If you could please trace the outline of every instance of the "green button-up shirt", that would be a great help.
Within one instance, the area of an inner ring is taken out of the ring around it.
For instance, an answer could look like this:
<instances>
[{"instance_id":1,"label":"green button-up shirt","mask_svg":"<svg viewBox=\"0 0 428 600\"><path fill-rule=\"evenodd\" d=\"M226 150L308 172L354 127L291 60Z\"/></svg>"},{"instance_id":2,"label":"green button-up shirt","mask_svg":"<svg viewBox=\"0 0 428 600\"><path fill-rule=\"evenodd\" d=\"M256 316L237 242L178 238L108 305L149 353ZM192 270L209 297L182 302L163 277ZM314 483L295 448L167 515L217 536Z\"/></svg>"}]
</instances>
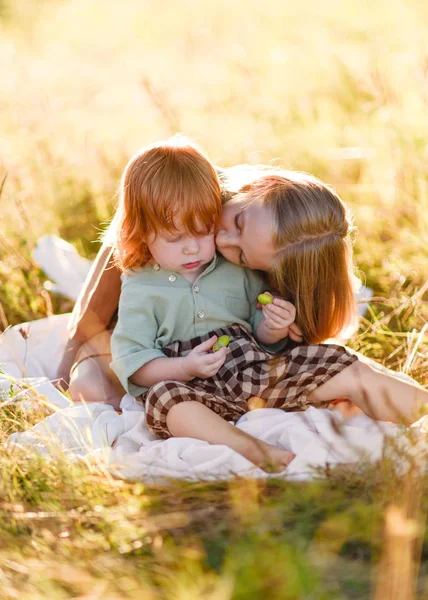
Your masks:
<instances>
[{"instance_id":1,"label":"green button-up shirt","mask_svg":"<svg viewBox=\"0 0 428 600\"><path fill-rule=\"evenodd\" d=\"M156 358L165 356L162 351L165 346L177 340L184 341L206 334L210 331L236 323L240 324L250 331L255 331L263 315L261 310L256 310L257 295L266 288L266 284L260 274L229 262L217 255L193 284L179 274L162 269L156 270L150 265L125 273L122 277L122 287L119 305L118 321L113 333L111 343L113 360L111 366L126 390L136 397L148 389L132 383L128 378L146 363Z\"/></svg>"}]
</instances>

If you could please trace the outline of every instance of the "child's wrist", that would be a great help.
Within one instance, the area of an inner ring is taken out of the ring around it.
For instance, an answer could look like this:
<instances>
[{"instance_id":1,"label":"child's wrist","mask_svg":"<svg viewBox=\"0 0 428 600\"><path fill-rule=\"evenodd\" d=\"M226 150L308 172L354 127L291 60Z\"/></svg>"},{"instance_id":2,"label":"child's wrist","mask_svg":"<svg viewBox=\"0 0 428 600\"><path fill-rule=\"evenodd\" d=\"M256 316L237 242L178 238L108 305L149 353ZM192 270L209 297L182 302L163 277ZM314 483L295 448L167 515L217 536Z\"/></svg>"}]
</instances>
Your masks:
<instances>
[{"instance_id":1,"label":"child's wrist","mask_svg":"<svg viewBox=\"0 0 428 600\"><path fill-rule=\"evenodd\" d=\"M277 333L277 337L276 342L277 342L287 337L289 333L289 328L288 326L283 329L284 330L279 330Z\"/></svg>"},{"instance_id":2,"label":"child's wrist","mask_svg":"<svg viewBox=\"0 0 428 600\"><path fill-rule=\"evenodd\" d=\"M289 326L281 330L273 330L266 327L260 333L260 337L263 338L263 343L268 344L274 344L282 340L288 336L289 332Z\"/></svg>"},{"instance_id":3,"label":"child's wrist","mask_svg":"<svg viewBox=\"0 0 428 600\"><path fill-rule=\"evenodd\" d=\"M288 334L286 333L284 334L269 336L267 343L266 341L265 343L271 344L275 344L284 339Z\"/></svg>"},{"instance_id":4,"label":"child's wrist","mask_svg":"<svg viewBox=\"0 0 428 600\"><path fill-rule=\"evenodd\" d=\"M280 341L287 337L289 332L290 328L289 326L285 327L282 329L271 329L266 325L266 321L262 321L257 329L256 333L256 337L261 339L259 340L264 344L275 344Z\"/></svg>"},{"instance_id":5,"label":"child's wrist","mask_svg":"<svg viewBox=\"0 0 428 600\"><path fill-rule=\"evenodd\" d=\"M191 367L191 364L189 358L189 354L188 356L179 358L180 362L180 366L183 377L182 381L191 381L195 376Z\"/></svg>"}]
</instances>

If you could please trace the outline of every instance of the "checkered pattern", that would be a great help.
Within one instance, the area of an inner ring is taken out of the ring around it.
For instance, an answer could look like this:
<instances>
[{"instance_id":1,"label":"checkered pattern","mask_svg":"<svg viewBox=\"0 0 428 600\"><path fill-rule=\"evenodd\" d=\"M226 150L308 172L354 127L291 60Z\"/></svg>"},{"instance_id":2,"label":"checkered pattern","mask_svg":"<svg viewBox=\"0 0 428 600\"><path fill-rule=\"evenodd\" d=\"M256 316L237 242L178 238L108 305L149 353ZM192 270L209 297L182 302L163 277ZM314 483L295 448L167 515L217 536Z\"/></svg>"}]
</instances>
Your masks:
<instances>
[{"instance_id":1,"label":"checkered pattern","mask_svg":"<svg viewBox=\"0 0 428 600\"><path fill-rule=\"evenodd\" d=\"M279 354L273 354L262 349L251 334L239 325L233 325L185 342L175 342L163 349L166 356L171 357L186 356L195 347L213 335L227 335L231 338L225 363L214 377L204 379L196 378L189 383L166 380L155 385L137 400L145 404L147 423L152 432L162 438L172 437L166 425L166 416L173 405L184 401L197 401L202 403L226 420L235 421L248 410L247 402L250 397L257 396L266 400L266 407L290 410L303 410L307 408L307 399L312 391L358 359L341 346L331 344L309 345L297 345L290 342L290 347Z\"/></svg>"}]
</instances>

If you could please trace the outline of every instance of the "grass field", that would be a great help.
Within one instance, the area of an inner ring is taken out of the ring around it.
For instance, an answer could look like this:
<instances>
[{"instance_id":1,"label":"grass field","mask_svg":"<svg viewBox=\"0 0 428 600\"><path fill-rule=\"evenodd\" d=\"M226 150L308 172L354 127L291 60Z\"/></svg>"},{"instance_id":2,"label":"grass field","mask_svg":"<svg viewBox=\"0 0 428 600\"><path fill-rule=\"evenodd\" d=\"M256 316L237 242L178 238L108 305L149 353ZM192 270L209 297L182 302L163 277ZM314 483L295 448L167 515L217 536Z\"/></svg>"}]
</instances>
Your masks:
<instances>
[{"instance_id":1,"label":"grass field","mask_svg":"<svg viewBox=\"0 0 428 600\"><path fill-rule=\"evenodd\" d=\"M198 140L216 164L273 163L313 173L335 186L353 212L359 232L355 244L356 267L377 298L350 345L390 367L407 373L428 386L428 5L425 0L393 1L303 0L299 2L181 1L0 0L0 328L71 309L70 301L51 295L44 287L44 277L30 257L38 236L53 232L71 241L87 258L96 255L99 227L113 213L118 179L129 155L142 145L180 131ZM388 461L351 472L342 469L327 473L326 479L309 484L259 483L238 479L232 483L196 484L175 483L166 487L126 483L94 473L88 466L44 459L0 446L0 599L123 599L345 599L406 600L428 597L428 574L425 518L428 506L428 483L416 474L400 475ZM35 422L42 414L24 414L17 405L0 409L0 439Z\"/></svg>"}]
</instances>

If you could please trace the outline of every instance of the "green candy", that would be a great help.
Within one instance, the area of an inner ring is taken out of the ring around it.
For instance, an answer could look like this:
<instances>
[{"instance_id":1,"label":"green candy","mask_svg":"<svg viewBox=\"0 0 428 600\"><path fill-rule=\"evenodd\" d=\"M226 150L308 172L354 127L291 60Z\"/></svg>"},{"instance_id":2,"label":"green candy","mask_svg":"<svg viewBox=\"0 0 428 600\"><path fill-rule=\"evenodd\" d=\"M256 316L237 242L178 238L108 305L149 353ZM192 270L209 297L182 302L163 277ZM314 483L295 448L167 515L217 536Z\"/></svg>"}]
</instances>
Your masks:
<instances>
[{"instance_id":1,"label":"green candy","mask_svg":"<svg viewBox=\"0 0 428 600\"><path fill-rule=\"evenodd\" d=\"M215 352L219 350L223 347L227 347L228 346L230 341L230 337L227 335L223 335L218 338L218 339L216 343L214 344L212 348L213 352Z\"/></svg>"},{"instance_id":2,"label":"green candy","mask_svg":"<svg viewBox=\"0 0 428 600\"><path fill-rule=\"evenodd\" d=\"M259 294L257 298L258 302L263 305L267 305L273 302L273 296L269 294L261 293L263 294Z\"/></svg>"}]
</instances>

